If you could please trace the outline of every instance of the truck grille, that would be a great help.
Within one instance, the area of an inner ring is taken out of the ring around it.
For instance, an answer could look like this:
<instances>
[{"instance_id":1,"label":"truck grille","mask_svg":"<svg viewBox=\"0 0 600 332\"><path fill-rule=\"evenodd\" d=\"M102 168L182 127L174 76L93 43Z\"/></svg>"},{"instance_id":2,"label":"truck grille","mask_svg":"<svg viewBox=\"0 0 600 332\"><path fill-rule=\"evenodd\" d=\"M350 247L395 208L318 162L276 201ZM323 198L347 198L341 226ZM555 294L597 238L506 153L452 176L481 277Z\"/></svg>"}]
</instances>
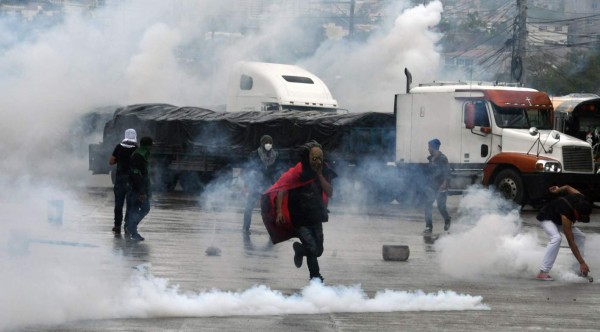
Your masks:
<instances>
[{"instance_id":1,"label":"truck grille","mask_svg":"<svg viewBox=\"0 0 600 332\"><path fill-rule=\"evenodd\" d=\"M573 146L564 146L563 149L563 170L567 172L593 172L593 164L592 157L591 148L587 147Z\"/></svg>"}]
</instances>

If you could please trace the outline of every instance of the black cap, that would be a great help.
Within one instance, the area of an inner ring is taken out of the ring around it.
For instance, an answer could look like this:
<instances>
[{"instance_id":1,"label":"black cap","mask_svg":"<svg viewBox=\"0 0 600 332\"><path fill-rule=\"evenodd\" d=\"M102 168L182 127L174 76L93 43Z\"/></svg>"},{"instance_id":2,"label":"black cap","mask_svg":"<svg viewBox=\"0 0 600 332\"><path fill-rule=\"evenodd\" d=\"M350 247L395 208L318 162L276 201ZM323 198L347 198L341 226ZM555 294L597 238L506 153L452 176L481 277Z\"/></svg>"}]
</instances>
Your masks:
<instances>
[{"instance_id":1,"label":"black cap","mask_svg":"<svg viewBox=\"0 0 600 332\"><path fill-rule=\"evenodd\" d=\"M142 137L140 141L140 146L153 146L153 141L151 137Z\"/></svg>"},{"instance_id":2,"label":"black cap","mask_svg":"<svg viewBox=\"0 0 600 332\"><path fill-rule=\"evenodd\" d=\"M271 136L267 135L263 135L260 140L261 145L267 143L265 142L270 141L272 144L273 142L273 140Z\"/></svg>"}]
</instances>

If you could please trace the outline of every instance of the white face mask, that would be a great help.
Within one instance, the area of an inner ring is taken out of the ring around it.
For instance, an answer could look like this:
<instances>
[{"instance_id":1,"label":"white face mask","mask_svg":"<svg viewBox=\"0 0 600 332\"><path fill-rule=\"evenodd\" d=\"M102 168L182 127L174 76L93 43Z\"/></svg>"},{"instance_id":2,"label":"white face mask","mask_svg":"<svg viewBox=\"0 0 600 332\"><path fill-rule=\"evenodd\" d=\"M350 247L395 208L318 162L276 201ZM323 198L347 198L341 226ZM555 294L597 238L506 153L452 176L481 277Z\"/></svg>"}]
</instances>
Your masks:
<instances>
[{"instance_id":1,"label":"white face mask","mask_svg":"<svg viewBox=\"0 0 600 332\"><path fill-rule=\"evenodd\" d=\"M272 144L266 144L265 143L264 148L266 151L270 151L272 148Z\"/></svg>"}]
</instances>

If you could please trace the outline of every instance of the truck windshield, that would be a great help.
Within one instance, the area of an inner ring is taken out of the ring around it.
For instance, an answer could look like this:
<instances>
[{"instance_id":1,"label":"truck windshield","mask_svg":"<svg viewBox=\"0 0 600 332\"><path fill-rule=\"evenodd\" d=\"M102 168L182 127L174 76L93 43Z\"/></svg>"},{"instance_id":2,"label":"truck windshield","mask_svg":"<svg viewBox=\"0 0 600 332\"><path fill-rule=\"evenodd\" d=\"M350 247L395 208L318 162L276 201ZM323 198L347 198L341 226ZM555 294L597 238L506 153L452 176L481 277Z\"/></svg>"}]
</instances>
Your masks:
<instances>
[{"instance_id":1,"label":"truck windshield","mask_svg":"<svg viewBox=\"0 0 600 332\"><path fill-rule=\"evenodd\" d=\"M498 107L497 105L493 105L494 116L497 127L505 128L528 129L531 127L536 127L539 129L551 129L551 125L549 117L549 111L544 109L507 108Z\"/></svg>"}]
</instances>

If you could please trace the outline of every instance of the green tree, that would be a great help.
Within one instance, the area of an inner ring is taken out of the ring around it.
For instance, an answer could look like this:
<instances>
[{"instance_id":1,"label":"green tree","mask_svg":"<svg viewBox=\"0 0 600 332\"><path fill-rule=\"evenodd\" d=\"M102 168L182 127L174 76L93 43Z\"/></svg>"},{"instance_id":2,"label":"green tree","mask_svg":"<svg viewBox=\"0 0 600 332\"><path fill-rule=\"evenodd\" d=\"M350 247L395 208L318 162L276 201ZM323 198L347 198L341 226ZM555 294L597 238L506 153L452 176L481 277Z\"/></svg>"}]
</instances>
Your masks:
<instances>
[{"instance_id":1,"label":"green tree","mask_svg":"<svg viewBox=\"0 0 600 332\"><path fill-rule=\"evenodd\" d=\"M547 54L528 57L527 61L528 79L528 85L553 95L563 95L571 93L600 93L600 53L593 51L584 52L572 51L567 56L565 60L559 63L559 58L548 56Z\"/></svg>"}]
</instances>

